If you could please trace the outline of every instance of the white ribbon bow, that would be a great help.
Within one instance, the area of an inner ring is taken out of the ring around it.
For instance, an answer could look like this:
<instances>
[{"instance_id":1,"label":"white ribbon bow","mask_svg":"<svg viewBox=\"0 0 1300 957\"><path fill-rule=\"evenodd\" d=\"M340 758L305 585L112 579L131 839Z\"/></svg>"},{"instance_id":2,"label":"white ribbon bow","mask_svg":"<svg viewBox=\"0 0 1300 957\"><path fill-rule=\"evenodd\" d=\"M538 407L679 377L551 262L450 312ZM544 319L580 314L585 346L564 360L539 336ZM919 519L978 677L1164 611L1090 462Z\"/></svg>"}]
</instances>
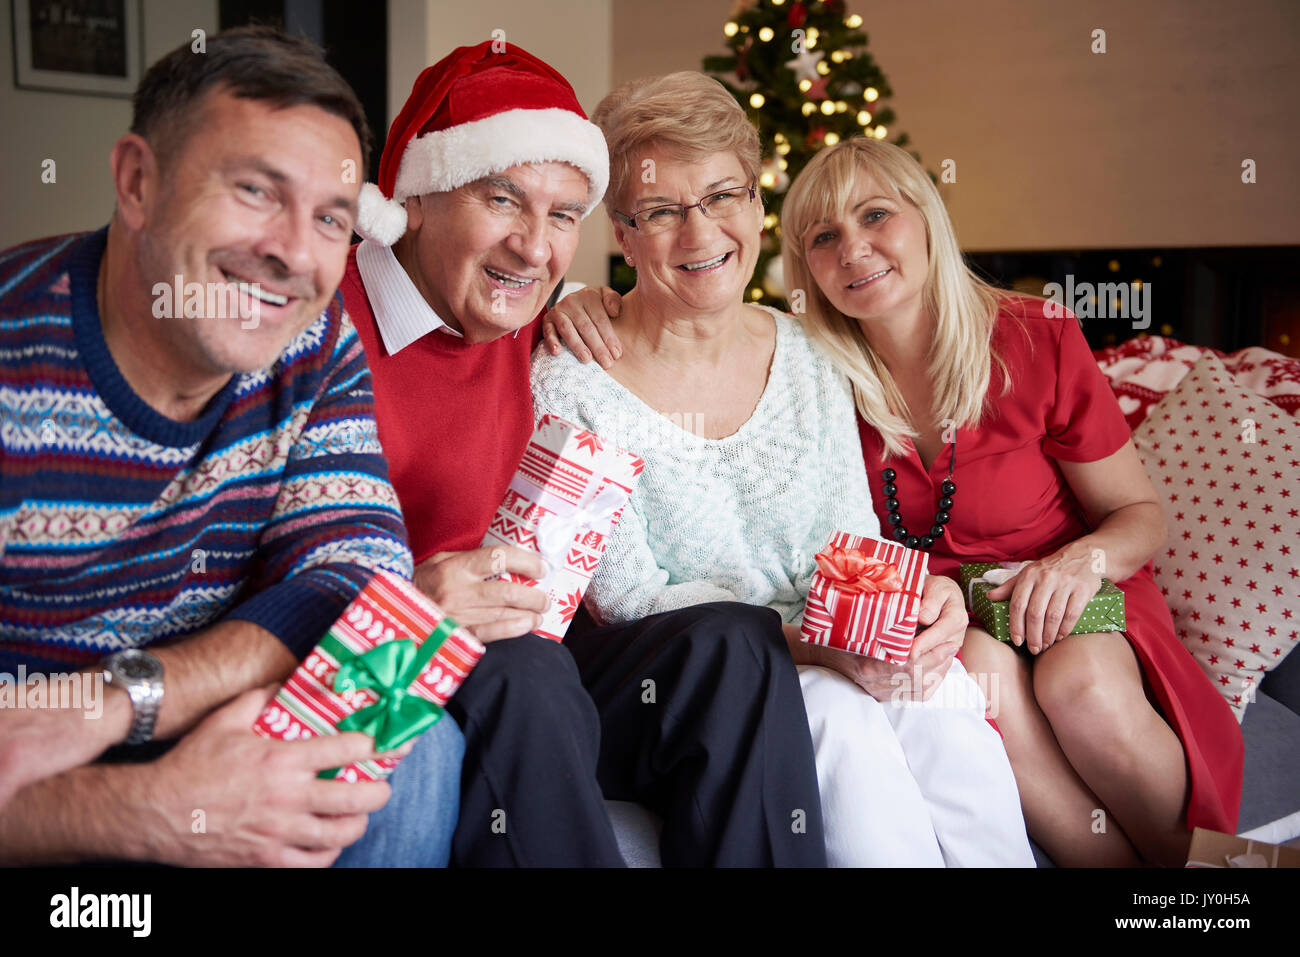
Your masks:
<instances>
[{"instance_id":1,"label":"white ribbon bow","mask_svg":"<svg viewBox=\"0 0 1300 957\"><path fill-rule=\"evenodd\" d=\"M1030 563L1027 562L1002 562L999 568L991 569L982 576L971 580L968 584L968 606L973 608L973 589L976 584L982 582L986 583L993 587L1000 586L1011 579Z\"/></svg>"}]
</instances>

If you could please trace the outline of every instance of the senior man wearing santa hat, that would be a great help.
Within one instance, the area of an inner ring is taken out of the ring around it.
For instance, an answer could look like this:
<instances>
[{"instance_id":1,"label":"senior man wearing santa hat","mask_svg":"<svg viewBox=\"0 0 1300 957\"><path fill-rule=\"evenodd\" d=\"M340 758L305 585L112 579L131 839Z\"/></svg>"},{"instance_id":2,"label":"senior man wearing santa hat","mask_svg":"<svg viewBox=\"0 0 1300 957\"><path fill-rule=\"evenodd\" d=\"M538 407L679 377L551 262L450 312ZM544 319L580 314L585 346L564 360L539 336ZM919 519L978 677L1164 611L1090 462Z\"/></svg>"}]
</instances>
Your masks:
<instances>
[{"instance_id":1,"label":"senior man wearing santa hat","mask_svg":"<svg viewBox=\"0 0 1300 957\"><path fill-rule=\"evenodd\" d=\"M608 157L603 135L585 116L568 82L550 66L516 46L496 41L460 48L422 73L390 131L375 184L362 189L358 230L366 239L353 249L341 289L371 365L378 430L409 533L418 587L490 645L485 656L447 708L466 736L460 811L451 860L460 865L622 865L603 796L642 801L665 818L660 850L665 864L826 864L811 743L801 710L755 707L781 678L744 644L746 623L760 611L741 605L704 606L650 618L612 655L598 688L585 689L568 648L533 634L548 599L539 590L497 579L503 571L540 579L546 569L530 550L478 547L533 432L529 359L540 338L540 317L573 259L581 221L599 203L608 182ZM640 677L649 670L672 677L658 682L657 703L643 704ZM795 811L803 812L800 829L789 826ZM800 692L790 667L792 701Z\"/></svg>"}]
</instances>

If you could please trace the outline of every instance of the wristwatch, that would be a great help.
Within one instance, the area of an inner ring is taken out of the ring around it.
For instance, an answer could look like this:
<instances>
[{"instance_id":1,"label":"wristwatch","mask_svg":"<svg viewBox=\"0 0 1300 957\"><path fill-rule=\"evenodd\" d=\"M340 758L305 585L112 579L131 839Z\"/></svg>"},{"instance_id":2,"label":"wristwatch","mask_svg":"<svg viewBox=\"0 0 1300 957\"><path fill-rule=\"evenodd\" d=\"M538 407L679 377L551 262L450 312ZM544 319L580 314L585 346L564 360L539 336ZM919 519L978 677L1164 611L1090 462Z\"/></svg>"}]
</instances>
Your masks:
<instances>
[{"instance_id":1,"label":"wristwatch","mask_svg":"<svg viewBox=\"0 0 1300 957\"><path fill-rule=\"evenodd\" d=\"M105 658L102 663L106 684L122 689L130 696L134 711L134 719L125 743L131 746L151 741L163 696L163 667L161 661L152 653L137 649L129 649L114 653Z\"/></svg>"}]
</instances>

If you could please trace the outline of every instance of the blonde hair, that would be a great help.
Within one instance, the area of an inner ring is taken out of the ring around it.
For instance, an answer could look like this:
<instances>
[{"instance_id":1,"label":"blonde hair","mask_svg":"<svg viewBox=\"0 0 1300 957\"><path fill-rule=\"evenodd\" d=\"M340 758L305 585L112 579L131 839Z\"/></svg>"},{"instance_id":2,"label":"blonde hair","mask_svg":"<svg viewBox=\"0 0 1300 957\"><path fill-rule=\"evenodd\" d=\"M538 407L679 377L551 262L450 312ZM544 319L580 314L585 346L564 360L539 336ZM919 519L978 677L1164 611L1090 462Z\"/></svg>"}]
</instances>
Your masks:
<instances>
[{"instance_id":1,"label":"blonde hair","mask_svg":"<svg viewBox=\"0 0 1300 957\"><path fill-rule=\"evenodd\" d=\"M612 218L615 207L621 203L630 180L641 171L632 168L638 152L652 145L687 163L715 153L730 151L736 156L751 184L757 182L761 165L761 147L758 133L737 101L717 80L697 72L683 71L665 75L634 80L622 85L601 100L590 119L602 129L610 153L610 183L606 198L606 209Z\"/></svg>"},{"instance_id":2,"label":"blonde hair","mask_svg":"<svg viewBox=\"0 0 1300 957\"><path fill-rule=\"evenodd\" d=\"M962 258L950 220L939 193L921 166L904 150L874 138L854 137L817 153L792 185L783 205L782 248L786 288L805 292L806 313L801 317L810 336L819 342L852 383L858 412L882 435L886 455L905 452L903 439L919 435L907 419L908 407L891 373L867 341L859 323L834 308L814 280L806 260L803 240L810 226L847 215L858 200L859 179L870 175L885 189L917 209L925 223L929 269L923 289L923 307L935 321L934 338L928 355L928 371L933 390L936 424L949 420L958 427L974 427L983 415L994 361L1003 373L1004 391L1011 386L1004 365L990 342L1002 293L973 274Z\"/></svg>"}]
</instances>

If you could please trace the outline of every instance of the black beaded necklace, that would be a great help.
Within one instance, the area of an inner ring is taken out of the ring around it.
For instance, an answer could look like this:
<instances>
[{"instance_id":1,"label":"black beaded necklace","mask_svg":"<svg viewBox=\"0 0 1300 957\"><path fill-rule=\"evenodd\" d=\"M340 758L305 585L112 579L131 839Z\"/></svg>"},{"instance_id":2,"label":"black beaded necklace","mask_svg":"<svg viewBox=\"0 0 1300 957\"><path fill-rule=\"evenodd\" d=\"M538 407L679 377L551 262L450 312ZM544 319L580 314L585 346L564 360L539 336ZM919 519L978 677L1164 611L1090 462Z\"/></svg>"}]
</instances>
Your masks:
<instances>
[{"instance_id":1,"label":"black beaded necklace","mask_svg":"<svg viewBox=\"0 0 1300 957\"><path fill-rule=\"evenodd\" d=\"M941 484L942 496L939 500L934 522L927 535L914 536L903 526L897 497L896 472L891 468L885 468L881 474L883 481L882 490L886 497L884 504L888 512L888 522L892 529L892 536L907 547L914 549L929 550L937 539L945 533L945 526L950 520L956 486L952 479L955 462L955 443L955 436L951 445L950 460L947 479Z\"/></svg>"}]
</instances>

